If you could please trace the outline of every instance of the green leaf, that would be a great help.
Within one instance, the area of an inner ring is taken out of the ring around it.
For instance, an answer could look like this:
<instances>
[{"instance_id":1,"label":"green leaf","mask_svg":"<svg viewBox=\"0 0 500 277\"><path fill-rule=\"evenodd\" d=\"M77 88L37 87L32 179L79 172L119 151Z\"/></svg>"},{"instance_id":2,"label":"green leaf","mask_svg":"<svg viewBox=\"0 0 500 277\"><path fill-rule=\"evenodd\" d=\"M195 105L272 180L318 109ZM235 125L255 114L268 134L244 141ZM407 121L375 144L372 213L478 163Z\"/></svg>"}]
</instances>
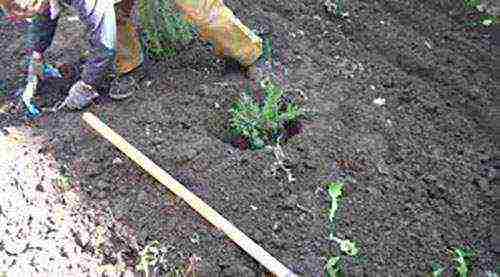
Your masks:
<instances>
[{"instance_id":1,"label":"green leaf","mask_svg":"<svg viewBox=\"0 0 500 277\"><path fill-rule=\"evenodd\" d=\"M457 262L458 265L455 268L458 273L460 277L468 277L469 275L470 268L471 264L471 259L475 256L474 252L468 249L461 248L457 248L452 251L452 253L454 256L453 261Z\"/></svg>"},{"instance_id":2,"label":"green leaf","mask_svg":"<svg viewBox=\"0 0 500 277\"><path fill-rule=\"evenodd\" d=\"M328 261L325 267L326 269L326 275L329 277L338 277L343 276L343 272L341 262L340 264L341 258L340 257L332 256Z\"/></svg>"},{"instance_id":3,"label":"green leaf","mask_svg":"<svg viewBox=\"0 0 500 277\"><path fill-rule=\"evenodd\" d=\"M433 271L431 272L431 276L434 277L441 277L443 276L443 272L445 269L445 268L439 265L434 265L433 267Z\"/></svg>"},{"instance_id":4,"label":"green leaf","mask_svg":"<svg viewBox=\"0 0 500 277\"><path fill-rule=\"evenodd\" d=\"M332 201L331 205L329 219L332 221L338 208L338 202L340 201L343 191L343 184L338 182L332 182L329 184L328 191Z\"/></svg>"},{"instance_id":5,"label":"green leaf","mask_svg":"<svg viewBox=\"0 0 500 277\"><path fill-rule=\"evenodd\" d=\"M359 253L359 249L357 247L356 243L348 240L343 240L336 237L333 238L338 244L339 242L340 250L350 256L355 256Z\"/></svg>"}]
</instances>

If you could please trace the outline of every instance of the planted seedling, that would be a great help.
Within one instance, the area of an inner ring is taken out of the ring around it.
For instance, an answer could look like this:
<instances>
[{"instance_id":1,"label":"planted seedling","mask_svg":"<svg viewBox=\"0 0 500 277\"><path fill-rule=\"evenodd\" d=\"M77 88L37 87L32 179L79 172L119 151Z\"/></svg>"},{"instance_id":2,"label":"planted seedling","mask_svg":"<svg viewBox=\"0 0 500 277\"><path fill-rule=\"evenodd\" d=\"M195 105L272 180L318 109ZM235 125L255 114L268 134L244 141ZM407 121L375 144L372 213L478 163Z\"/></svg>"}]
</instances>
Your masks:
<instances>
[{"instance_id":1,"label":"planted seedling","mask_svg":"<svg viewBox=\"0 0 500 277\"><path fill-rule=\"evenodd\" d=\"M332 256L328 261L325 267L326 271L326 276L329 277L340 277L344 276L342 261L340 257Z\"/></svg>"},{"instance_id":2,"label":"planted seedling","mask_svg":"<svg viewBox=\"0 0 500 277\"><path fill-rule=\"evenodd\" d=\"M242 137L248 141L251 149L259 149L263 147L267 144L273 145L277 143L278 139L288 135L286 127L291 126L298 123L298 119L305 114L302 110L294 104L290 103L283 108L282 97L284 92L278 85L269 80L264 86L265 99L263 103L259 103L253 98L251 89L248 87L246 91L241 98L230 110L232 117L230 121L233 134Z\"/></svg>"},{"instance_id":3,"label":"planted seedling","mask_svg":"<svg viewBox=\"0 0 500 277\"><path fill-rule=\"evenodd\" d=\"M468 249L462 248L457 248L452 251L453 259L451 259L457 263L457 264L455 268L457 272L459 277L466 277L470 276L470 272L472 264L472 260L475 256L474 252Z\"/></svg>"}]
</instances>

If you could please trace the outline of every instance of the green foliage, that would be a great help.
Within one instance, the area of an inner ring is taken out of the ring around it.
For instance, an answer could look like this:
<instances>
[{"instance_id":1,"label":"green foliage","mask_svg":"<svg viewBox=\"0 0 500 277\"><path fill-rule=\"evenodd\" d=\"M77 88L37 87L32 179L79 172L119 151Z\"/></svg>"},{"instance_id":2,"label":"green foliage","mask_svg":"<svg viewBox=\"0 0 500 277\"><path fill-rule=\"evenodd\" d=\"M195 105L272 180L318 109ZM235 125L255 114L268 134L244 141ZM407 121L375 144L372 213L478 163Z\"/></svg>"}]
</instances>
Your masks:
<instances>
[{"instance_id":1,"label":"green foliage","mask_svg":"<svg viewBox=\"0 0 500 277\"><path fill-rule=\"evenodd\" d=\"M358 255L359 251L359 249L356 242L353 242L349 240L343 240L339 238L335 237L332 239L337 242L339 244L340 248L341 251L350 256L354 256Z\"/></svg>"},{"instance_id":2,"label":"green foliage","mask_svg":"<svg viewBox=\"0 0 500 277\"><path fill-rule=\"evenodd\" d=\"M151 244L147 245L143 251L141 251L141 254L140 259L138 265L136 265L136 270L140 271L144 271L146 276L147 277L149 276L149 268L150 266L154 266L156 265L158 261L157 254L159 251L158 246L159 248L160 242L155 240Z\"/></svg>"},{"instance_id":3,"label":"green foliage","mask_svg":"<svg viewBox=\"0 0 500 277\"><path fill-rule=\"evenodd\" d=\"M329 184L328 191L332 201L330 209L330 211L329 218L331 222L334 219L335 213L338 208L338 203L341 199L343 192L344 187L342 183L338 182L332 182Z\"/></svg>"},{"instance_id":4,"label":"green foliage","mask_svg":"<svg viewBox=\"0 0 500 277\"><path fill-rule=\"evenodd\" d=\"M451 259L457 263L455 264L457 264L455 268L457 272L459 277L466 277L470 276L470 272L472 264L472 259L474 258L475 254L474 252L468 249L462 248L457 248L452 251L453 259Z\"/></svg>"},{"instance_id":5,"label":"green foliage","mask_svg":"<svg viewBox=\"0 0 500 277\"><path fill-rule=\"evenodd\" d=\"M328 261L325 267L326 271L326 277L343 277L344 275L343 269L342 266L342 261L340 257L332 256Z\"/></svg>"},{"instance_id":6,"label":"green foliage","mask_svg":"<svg viewBox=\"0 0 500 277\"><path fill-rule=\"evenodd\" d=\"M345 9L344 0L336 0L335 5L336 9L335 10L335 14L337 17L341 17L345 15Z\"/></svg>"},{"instance_id":7,"label":"green foliage","mask_svg":"<svg viewBox=\"0 0 500 277\"><path fill-rule=\"evenodd\" d=\"M430 277L441 277L443 276L443 272L445 269L445 268L438 264L434 263L432 266L432 271L430 275L432 276Z\"/></svg>"},{"instance_id":8,"label":"green foliage","mask_svg":"<svg viewBox=\"0 0 500 277\"><path fill-rule=\"evenodd\" d=\"M303 115L303 111L294 104L288 104L286 111L280 111L283 91L280 87L272 82L268 82L264 88L265 98L263 106L259 105L253 98L251 89L249 87L241 98L229 111L232 115L231 124L232 131L236 134L248 138L253 149L258 149L263 147L268 139L272 144L277 142L275 136L283 132L285 122L293 123Z\"/></svg>"},{"instance_id":9,"label":"green foliage","mask_svg":"<svg viewBox=\"0 0 500 277\"><path fill-rule=\"evenodd\" d=\"M464 3L466 7L470 8L474 8L481 4L481 0L464 0Z\"/></svg>"},{"instance_id":10,"label":"green foliage","mask_svg":"<svg viewBox=\"0 0 500 277\"><path fill-rule=\"evenodd\" d=\"M178 11L176 11L171 0L139 0L139 18L146 37L146 48L149 55L156 58L163 58L175 55L175 44L180 42L183 43L189 42L193 37L194 28L190 23L186 21Z\"/></svg>"}]
</instances>

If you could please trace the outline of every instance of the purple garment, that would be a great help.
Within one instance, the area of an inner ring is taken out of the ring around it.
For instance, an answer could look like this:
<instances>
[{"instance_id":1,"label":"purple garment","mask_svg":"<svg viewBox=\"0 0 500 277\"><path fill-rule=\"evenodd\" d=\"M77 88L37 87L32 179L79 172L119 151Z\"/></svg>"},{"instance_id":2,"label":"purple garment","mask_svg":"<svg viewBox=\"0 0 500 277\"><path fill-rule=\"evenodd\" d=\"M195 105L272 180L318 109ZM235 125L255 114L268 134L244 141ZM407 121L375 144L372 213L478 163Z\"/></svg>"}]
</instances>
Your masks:
<instances>
[{"instance_id":1,"label":"purple garment","mask_svg":"<svg viewBox=\"0 0 500 277\"><path fill-rule=\"evenodd\" d=\"M64 0L64 2L74 8L78 13L79 18L86 26L90 37L91 51L91 57L84 66L81 76L81 80L87 84L96 87L104 78L107 72L115 73L116 41L116 20L112 1L106 0L99 0L95 1L87 0ZM28 46L27 51L30 57L33 51L44 53L52 42L59 18L51 19L49 9L33 18L28 29L27 42ZM91 5L96 2L97 4Z\"/></svg>"}]
</instances>

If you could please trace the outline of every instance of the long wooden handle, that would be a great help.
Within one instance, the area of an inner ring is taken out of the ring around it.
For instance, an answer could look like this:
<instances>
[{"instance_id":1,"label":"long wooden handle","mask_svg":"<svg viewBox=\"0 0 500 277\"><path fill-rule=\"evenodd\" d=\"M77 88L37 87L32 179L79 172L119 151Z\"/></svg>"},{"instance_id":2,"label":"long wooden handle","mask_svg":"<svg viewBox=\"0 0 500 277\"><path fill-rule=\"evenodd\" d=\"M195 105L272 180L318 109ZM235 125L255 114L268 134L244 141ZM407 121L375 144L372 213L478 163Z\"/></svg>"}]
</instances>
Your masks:
<instances>
[{"instance_id":1,"label":"long wooden handle","mask_svg":"<svg viewBox=\"0 0 500 277\"><path fill-rule=\"evenodd\" d=\"M84 113L82 117L84 121L145 170L171 191L188 203L194 209L207 220L222 231L251 256L259 262L271 272L280 277L296 277L296 275L277 260L217 212L205 203L198 197L187 189L170 175L135 148L91 113Z\"/></svg>"}]
</instances>

